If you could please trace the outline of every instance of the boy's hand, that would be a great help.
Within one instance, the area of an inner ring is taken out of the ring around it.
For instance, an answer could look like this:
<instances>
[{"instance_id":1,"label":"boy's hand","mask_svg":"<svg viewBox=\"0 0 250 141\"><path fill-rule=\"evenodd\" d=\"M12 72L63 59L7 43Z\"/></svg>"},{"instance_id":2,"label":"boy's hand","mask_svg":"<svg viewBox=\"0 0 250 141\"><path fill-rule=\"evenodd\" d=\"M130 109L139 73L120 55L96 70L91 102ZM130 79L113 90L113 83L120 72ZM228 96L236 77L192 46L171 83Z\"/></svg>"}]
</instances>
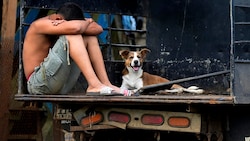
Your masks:
<instances>
[{"instance_id":1,"label":"boy's hand","mask_svg":"<svg viewBox=\"0 0 250 141\"><path fill-rule=\"evenodd\" d=\"M85 18L87 22L88 21L90 25L91 23L95 21L91 18Z\"/></svg>"},{"instance_id":2,"label":"boy's hand","mask_svg":"<svg viewBox=\"0 0 250 141\"><path fill-rule=\"evenodd\" d=\"M64 22L66 20L52 20L52 24L55 26L56 26Z\"/></svg>"}]
</instances>

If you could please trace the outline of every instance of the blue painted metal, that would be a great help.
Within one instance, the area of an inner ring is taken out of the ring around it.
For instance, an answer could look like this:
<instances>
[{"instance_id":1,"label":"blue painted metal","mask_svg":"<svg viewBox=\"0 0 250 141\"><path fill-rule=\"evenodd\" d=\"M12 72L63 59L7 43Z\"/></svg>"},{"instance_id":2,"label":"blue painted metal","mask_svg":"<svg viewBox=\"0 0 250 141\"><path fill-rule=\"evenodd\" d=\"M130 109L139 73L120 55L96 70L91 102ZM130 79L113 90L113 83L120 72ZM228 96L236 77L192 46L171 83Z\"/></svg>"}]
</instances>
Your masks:
<instances>
[{"instance_id":1,"label":"blue painted metal","mask_svg":"<svg viewBox=\"0 0 250 141\"><path fill-rule=\"evenodd\" d=\"M114 15L102 14L98 14L97 20L96 22L104 28L108 28L109 26L109 22L112 23L114 19ZM98 34L98 38L100 42L101 43L105 44L109 41L107 39L108 37L108 30L104 30L99 36ZM92 18L91 14L89 13L84 13L84 16L87 18Z\"/></svg>"},{"instance_id":2,"label":"blue painted metal","mask_svg":"<svg viewBox=\"0 0 250 141\"><path fill-rule=\"evenodd\" d=\"M40 11L39 9L30 9L27 14L24 20L24 23L28 23L29 24L33 22L37 17ZM19 28L16 33L15 36L15 40L17 43L20 39L20 30L21 32L20 28ZM22 27L23 35L25 35L26 31L27 33L28 27L29 26L19 25L24 27ZM18 46L15 46L14 51L14 55L18 53ZM20 16L20 7L19 10L17 13L19 13Z\"/></svg>"},{"instance_id":3,"label":"blue painted metal","mask_svg":"<svg viewBox=\"0 0 250 141\"><path fill-rule=\"evenodd\" d=\"M114 15L102 14L101 13L98 17L97 21L99 25L100 24L103 28L108 28L109 26L109 22L112 23L114 19ZM108 39L108 32L109 32L108 30L104 30L98 37L98 38L100 42L101 43L107 44L106 43L108 42L107 37ZM109 20L111 21L108 21Z\"/></svg>"}]
</instances>

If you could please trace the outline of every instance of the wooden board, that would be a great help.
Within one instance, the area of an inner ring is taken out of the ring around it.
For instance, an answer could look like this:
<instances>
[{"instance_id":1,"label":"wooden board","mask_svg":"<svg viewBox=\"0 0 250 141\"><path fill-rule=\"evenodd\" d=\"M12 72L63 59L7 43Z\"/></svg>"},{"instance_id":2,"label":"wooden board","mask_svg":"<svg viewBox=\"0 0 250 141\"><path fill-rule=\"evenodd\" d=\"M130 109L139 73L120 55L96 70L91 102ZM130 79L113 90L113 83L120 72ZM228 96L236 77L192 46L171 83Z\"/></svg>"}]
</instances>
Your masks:
<instances>
[{"instance_id":1,"label":"wooden board","mask_svg":"<svg viewBox=\"0 0 250 141\"><path fill-rule=\"evenodd\" d=\"M1 39L0 54L0 67L1 65L0 74L0 110L1 108L0 117L0 136L3 141L7 140L8 132L8 124L9 118L8 120L9 111L8 111L12 93L11 83L12 75L12 67L13 55L14 41L16 22L16 16L17 0L3 0L2 15Z\"/></svg>"}]
</instances>

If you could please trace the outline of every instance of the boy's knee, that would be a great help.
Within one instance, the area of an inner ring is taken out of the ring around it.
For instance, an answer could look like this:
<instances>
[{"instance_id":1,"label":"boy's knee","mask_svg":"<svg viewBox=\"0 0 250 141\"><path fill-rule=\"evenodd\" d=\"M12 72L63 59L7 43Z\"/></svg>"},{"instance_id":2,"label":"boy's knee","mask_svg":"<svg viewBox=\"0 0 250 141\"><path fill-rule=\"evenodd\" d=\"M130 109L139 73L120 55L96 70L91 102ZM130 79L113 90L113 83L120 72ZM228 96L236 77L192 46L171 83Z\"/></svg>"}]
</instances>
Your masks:
<instances>
[{"instance_id":1,"label":"boy's knee","mask_svg":"<svg viewBox=\"0 0 250 141\"><path fill-rule=\"evenodd\" d=\"M84 41L91 41L91 42L99 40L97 38L97 36L83 36Z\"/></svg>"},{"instance_id":2,"label":"boy's knee","mask_svg":"<svg viewBox=\"0 0 250 141\"><path fill-rule=\"evenodd\" d=\"M82 35L78 34L80 35L65 35L66 39L70 41L70 40L81 39L82 39Z\"/></svg>"}]
</instances>

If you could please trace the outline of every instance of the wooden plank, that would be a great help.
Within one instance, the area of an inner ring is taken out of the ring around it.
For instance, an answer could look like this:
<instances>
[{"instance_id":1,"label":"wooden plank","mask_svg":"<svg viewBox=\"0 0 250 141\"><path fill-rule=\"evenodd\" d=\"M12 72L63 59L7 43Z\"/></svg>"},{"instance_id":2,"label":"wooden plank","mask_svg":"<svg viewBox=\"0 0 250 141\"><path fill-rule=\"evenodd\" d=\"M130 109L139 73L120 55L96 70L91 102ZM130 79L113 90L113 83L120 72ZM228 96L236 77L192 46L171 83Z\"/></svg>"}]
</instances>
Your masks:
<instances>
[{"instance_id":1,"label":"wooden plank","mask_svg":"<svg viewBox=\"0 0 250 141\"><path fill-rule=\"evenodd\" d=\"M2 141L6 141L8 136L8 125L9 111L8 111L12 93L11 89L12 69L13 55L14 41L16 22L16 16L17 0L3 0L2 15L1 39L0 54L0 67L1 65L0 74L0 110L1 108L0 117L0 136Z\"/></svg>"}]
</instances>

